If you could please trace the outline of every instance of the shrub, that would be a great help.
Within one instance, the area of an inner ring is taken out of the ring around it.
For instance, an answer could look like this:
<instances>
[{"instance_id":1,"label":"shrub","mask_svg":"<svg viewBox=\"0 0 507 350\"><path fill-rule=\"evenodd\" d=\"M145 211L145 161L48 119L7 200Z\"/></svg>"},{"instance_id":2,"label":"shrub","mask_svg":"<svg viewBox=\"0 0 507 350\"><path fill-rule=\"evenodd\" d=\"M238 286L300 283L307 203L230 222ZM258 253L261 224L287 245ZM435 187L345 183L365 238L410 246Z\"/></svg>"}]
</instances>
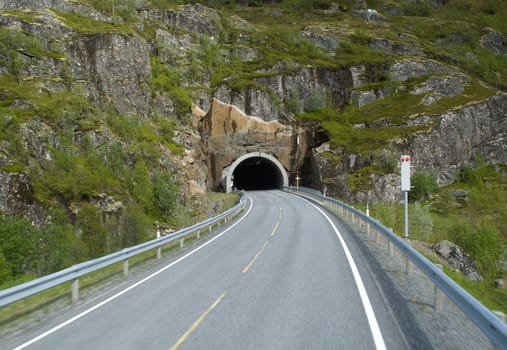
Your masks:
<instances>
[{"instance_id":1,"label":"shrub","mask_svg":"<svg viewBox=\"0 0 507 350\"><path fill-rule=\"evenodd\" d=\"M406 2L403 6L404 11L405 15L410 16L430 17L432 14L433 10L431 6L428 1L418 1L416 2Z\"/></svg>"},{"instance_id":2,"label":"shrub","mask_svg":"<svg viewBox=\"0 0 507 350\"><path fill-rule=\"evenodd\" d=\"M414 201L418 201L428 199L431 193L433 193L437 188L437 180L435 175L433 174L422 172L416 172L411 178L411 185L413 188L409 193L409 198Z\"/></svg>"},{"instance_id":3,"label":"shrub","mask_svg":"<svg viewBox=\"0 0 507 350\"><path fill-rule=\"evenodd\" d=\"M111 170L106 167L103 161L93 154L85 157L80 155L78 151L69 145L62 150L52 149L53 160L49 161L45 165L45 171L39 170L34 176L34 188L36 197L40 200L44 202L56 196L66 202L77 201L89 198L100 193L116 193L118 186L117 178L114 175Z\"/></svg>"},{"instance_id":4,"label":"shrub","mask_svg":"<svg viewBox=\"0 0 507 350\"><path fill-rule=\"evenodd\" d=\"M39 262L38 275L44 275L61 270L71 265L80 261L84 258L83 253L84 248L83 244L75 234L71 225L67 224L62 225L58 224L51 224L41 229L41 238L38 248Z\"/></svg>"},{"instance_id":5,"label":"shrub","mask_svg":"<svg viewBox=\"0 0 507 350\"><path fill-rule=\"evenodd\" d=\"M26 274L35 274L38 269L40 255L38 249L42 237L39 230L31 224L28 220L14 217L2 217L0 220L0 249L4 256L6 268L3 271L10 271L12 278Z\"/></svg>"},{"instance_id":6,"label":"shrub","mask_svg":"<svg viewBox=\"0 0 507 350\"><path fill-rule=\"evenodd\" d=\"M101 211L93 205L88 203L83 203L77 214L76 227L81 233L81 239L86 245L89 258L96 258L102 256L107 252L106 247L107 247L106 234L106 227L103 222Z\"/></svg>"},{"instance_id":7,"label":"shrub","mask_svg":"<svg viewBox=\"0 0 507 350\"><path fill-rule=\"evenodd\" d=\"M6 259L0 247L0 285L7 281L11 278L11 272L6 260Z\"/></svg>"},{"instance_id":8,"label":"shrub","mask_svg":"<svg viewBox=\"0 0 507 350\"><path fill-rule=\"evenodd\" d=\"M140 161L135 164L132 176L130 192L137 203L141 205L146 211L151 211L154 200L154 194L153 185L149 171L146 165L143 161Z\"/></svg>"},{"instance_id":9,"label":"shrub","mask_svg":"<svg viewBox=\"0 0 507 350\"><path fill-rule=\"evenodd\" d=\"M146 241L149 237L149 231L152 226L151 220L146 216L142 207L138 204L134 203L130 203L127 207L121 220L120 230L121 234L121 243L122 247L129 247Z\"/></svg>"},{"instance_id":10,"label":"shrub","mask_svg":"<svg viewBox=\"0 0 507 350\"><path fill-rule=\"evenodd\" d=\"M171 173L167 172L162 172L157 174L154 178L153 188L154 196L154 205L160 213L159 215L166 221L170 221L170 217L174 212L174 210L177 204L178 196L178 190L177 186L174 181Z\"/></svg>"},{"instance_id":11,"label":"shrub","mask_svg":"<svg viewBox=\"0 0 507 350\"><path fill-rule=\"evenodd\" d=\"M154 89L164 92L171 98L174 104L176 115L182 117L191 110L192 98L192 94L190 90L182 87L182 74L175 69L171 69L162 63L159 57L151 57L152 75L153 75L152 84ZM205 56L211 62L207 63L210 67L214 65L216 66L215 57L217 54L215 46L211 43L206 47L210 50L210 54Z\"/></svg>"},{"instance_id":12,"label":"shrub","mask_svg":"<svg viewBox=\"0 0 507 350\"><path fill-rule=\"evenodd\" d=\"M305 111L311 112L320 110L325 109L326 105L326 92L324 91L312 91L305 105Z\"/></svg>"}]
</instances>

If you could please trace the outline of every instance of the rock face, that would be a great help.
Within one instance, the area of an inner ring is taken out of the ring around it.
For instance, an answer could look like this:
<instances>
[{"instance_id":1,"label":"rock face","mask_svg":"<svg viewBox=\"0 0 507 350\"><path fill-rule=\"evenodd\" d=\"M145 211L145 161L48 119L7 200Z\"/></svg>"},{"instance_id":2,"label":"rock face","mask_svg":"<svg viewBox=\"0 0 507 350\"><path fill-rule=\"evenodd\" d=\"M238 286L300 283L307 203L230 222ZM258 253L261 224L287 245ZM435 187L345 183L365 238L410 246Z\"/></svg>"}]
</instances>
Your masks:
<instances>
[{"instance_id":1,"label":"rock face","mask_svg":"<svg viewBox=\"0 0 507 350\"><path fill-rule=\"evenodd\" d=\"M482 279L472 259L459 247L455 244L449 241L445 240L435 245L432 249L448 264L453 268L463 273L468 278L473 281L481 281Z\"/></svg>"},{"instance_id":2,"label":"rock face","mask_svg":"<svg viewBox=\"0 0 507 350\"><path fill-rule=\"evenodd\" d=\"M485 101L469 105L438 116L423 115L412 120L411 125L435 123L430 133L418 134L409 143L409 147L416 156L416 164L429 170L435 170L438 175L438 181L441 186L453 182L464 165L470 164L476 155L482 155L492 164L507 163L507 127L505 111L507 104L507 94L498 93Z\"/></svg>"},{"instance_id":3,"label":"rock face","mask_svg":"<svg viewBox=\"0 0 507 350\"><path fill-rule=\"evenodd\" d=\"M38 204L33 195L32 187L30 177L24 174L11 174L1 171L0 172L0 213L4 213L20 215L32 219L34 224L40 225L45 223L44 214L43 216L44 210L42 206Z\"/></svg>"},{"instance_id":4,"label":"rock face","mask_svg":"<svg viewBox=\"0 0 507 350\"><path fill-rule=\"evenodd\" d=\"M294 129L277 121L265 121L258 117L247 115L235 106L221 102L217 99L213 99L210 110L201 118L200 127L205 145L203 150L207 156L209 183L215 188L221 188L224 176L222 172L234 161L245 154L257 152L269 154L275 157L293 177L298 169L302 167L313 145L311 130L303 129Z\"/></svg>"},{"instance_id":5,"label":"rock face","mask_svg":"<svg viewBox=\"0 0 507 350\"><path fill-rule=\"evenodd\" d=\"M86 34L74 33L74 38L66 49L74 79L77 85L81 85L91 99L101 104L111 102L116 110L122 114L131 114L146 115L150 108L151 96L151 89L148 83L151 79L150 48L146 41L137 35L105 34Z\"/></svg>"},{"instance_id":6,"label":"rock face","mask_svg":"<svg viewBox=\"0 0 507 350\"><path fill-rule=\"evenodd\" d=\"M300 171L306 186L314 186L345 200L358 202L371 201L395 203L400 201L399 178L392 161L405 151L413 155L414 165L420 169L436 171L440 186L454 181L461 168L480 155L492 163L505 163L507 159L507 125L505 121L506 95L500 92L484 100L465 103L442 113L407 115L397 126L383 120L353 124L352 128L378 128L424 126L426 131L391 140L374 154L360 154L333 145L326 133L315 123L304 124L295 117L298 113L319 110L329 107L341 111L351 105L363 107L397 93L404 82L418 81L406 91L417 98L421 107L430 107L445 99L464 96L464 101L473 101L466 91L472 79L458 68L429 58L417 39L401 33L385 38L377 37L382 31L366 41L365 47L393 57L380 63L360 63L311 65L292 59L281 59L271 66L262 65L264 51L252 37L259 28L237 16L227 17L217 11L198 4L163 10L140 7L134 15L136 20L131 31L122 31L121 19L100 12L78 1L56 0L0 0L0 15L0 27L13 31L20 30L38 39L41 48L57 54L36 55L20 50L21 67L16 73L20 80L37 81L39 93L80 92L102 111L143 118L158 116L174 118L182 90L190 91L187 98L204 110L192 121L196 130L178 132L175 138L184 148L181 156L162 156L161 163L179 163L182 176L190 178L185 185L186 191L194 195L202 194L206 188L220 189L222 171L244 153L263 151L278 159L292 178ZM328 58L340 55L350 34L346 29L329 28L329 24L314 23L298 30L299 39L322 50L319 54ZM51 157L50 147L59 147L59 141L44 122L35 119L19 127L23 142L37 163ZM387 18L358 1L355 5L354 20L373 27L387 29ZM238 62L247 66L256 65L247 84L235 84L236 71L218 80L215 71ZM64 20L64 14L76 14L106 25L108 29L100 32L75 29ZM500 55L505 55L505 35L487 29L479 45ZM102 130L92 130L83 135L72 136L77 140L91 138L95 148L112 136ZM4 198L15 198L18 174L5 173ZM374 164L378 163L390 170L380 174L363 172L351 182L351 175ZM155 87L157 67L152 62L154 57L160 61L159 65L172 75ZM31 102L20 99L11 103L18 110L34 109ZM0 164L11 164L6 148L0 145ZM10 68L0 52L0 73L8 73ZM22 16L13 10L31 9L30 15ZM276 10L268 10L267 15L277 16Z\"/></svg>"},{"instance_id":7,"label":"rock face","mask_svg":"<svg viewBox=\"0 0 507 350\"><path fill-rule=\"evenodd\" d=\"M219 100L236 106L247 114L258 116L266 121L279 120L289 123L288 115L305 110L325 107L327 97L330 96L334 105L343 107L350 98L350 89L354 87L351 68L333 70L314 67L303 67L298 69L292 68L291 74L282 74L254 79L255 84L264 88L252 87L246 87L239 91L224 84L218 87L212 96ZM297 104L289 112L287 105L292 98ZM283 104L272 98L273 94L286 103ZM286 66L278 68L283 71Z\"/></svg>"},{"instance_id":8,"label":"rock face","mask_svg":"<svg viewBox=\"0 0 507 350\"><path fill-rule=\"evenodd\" d=\"M493 30L488 30L488 33L481 37L480 42L481 47L486 48L497 54L503 55L507 55L507 37L501 33Z\"/></svg>"},{"instance_id":9,"label":"rock face","mask_svg":"<svg viewBox=\"0 0 507 350\"><path fill-rule=\"evenodd\" d=\"M0 10L13 10L36 9L55 9L62 12L71 13L76 13L84 15L100 21L109 21L111 19L90 7L86 6L74 1L56 0L0 0Z\"/></svg>"}]
</instances>

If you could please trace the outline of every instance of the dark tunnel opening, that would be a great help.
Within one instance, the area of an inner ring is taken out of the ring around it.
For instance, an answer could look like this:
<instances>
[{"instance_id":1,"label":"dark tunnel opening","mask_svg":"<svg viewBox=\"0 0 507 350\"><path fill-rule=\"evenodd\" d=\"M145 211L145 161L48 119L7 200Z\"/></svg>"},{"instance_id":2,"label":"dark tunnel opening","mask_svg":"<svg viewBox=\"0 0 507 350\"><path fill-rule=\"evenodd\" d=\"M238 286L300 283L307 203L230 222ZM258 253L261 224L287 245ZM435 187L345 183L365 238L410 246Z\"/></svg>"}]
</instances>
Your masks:
<instances>
[{"instance_id":1,"label":"dark tunnel opening","mask_svg":"<svg viewBox=\"0 0 507 350\"><path fill-rule=\"evenodd\" d=\"M247 159L246 159L236 166L233 172L233 186L238 190L259 190L280 189L284 186L283 176L276 164L268 159L260 157L252 157Z\"/></svg>"}]
</instances>

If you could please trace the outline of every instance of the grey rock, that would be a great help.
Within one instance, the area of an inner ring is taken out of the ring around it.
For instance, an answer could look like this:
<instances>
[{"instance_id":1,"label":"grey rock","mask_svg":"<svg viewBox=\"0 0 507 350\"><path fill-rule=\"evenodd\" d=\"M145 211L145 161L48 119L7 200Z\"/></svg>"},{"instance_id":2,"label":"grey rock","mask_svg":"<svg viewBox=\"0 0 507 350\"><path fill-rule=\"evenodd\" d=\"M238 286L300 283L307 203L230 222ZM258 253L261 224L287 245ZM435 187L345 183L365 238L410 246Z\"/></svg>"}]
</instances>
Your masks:
<instances>
[{"instance_id":1,"label":"grey rock","mask_svg":"<svg viewBox=\"0 0 507 350\"><path fill-rule=\"evenodd\" d=\"M120 201L115 200L113 197L108 195L104 193L98 195L94 198L92 198L91 203L93 204L103 212L107 214L118 214L123 207L123 203Z\"/></svg>"},{"instance_id":2,"label":"grey rock","mask_svg":"<svg viewBox=\"0 0 507 350\"><path fill-rule=\"evenodd\" d=\"M428 79L421 85L412 91L413 94L420 94L425 93L431 91L449 97L456 96L462 94L464 90L464 85L466 82L459 78L443 76L444 77L432 77Z\"/></svg>"},{"instance_id":3,"label":"grey rock","mask_svg":"<svg viewBox=\"0 0 507 350\"><path fill-rule=\"evenodd\" d=\"M507 160L507 127L505 111L507 104L507 94L498 93L485 101L466 105L438 116L422 115L415 118L406 124L411 125L433 125L431 132L419 134L408 140L409 149L415 156L415 164L426 170L434 171L438 176L438 184L442 186L452 183L457 179L462 168L466 165L471 164L478 155L483 156L492 164L504 164Z\"/></svg>"},{"instance_id":4,"label":"grey rock","mask_svg":"<svg viewBox=\"0 0 507 350\"><path fill-rule=\"evenodd\" d=\"M436 61L431 60L413 59L404 59L395 62L390 68L390 72L394 77L400 81L404 81L408 79L424 75L451 75L460 73L457 70Z\"/></svg>"},{"instance_id":5,"label":"grey rock","mask_svg":"<svg viewBox=\"0 0 507 350\"><path fill-rule=\"evenodd\" d=\"M181 6L176 10L161 10L144 8L139 10L140 13L143 18L153 21L154 20L161 21L165 23L193 33L204 35L210 37L217 38L218 34L222 30L220 14L216 11L200 4L193 5L185 5Z\"/></svg>"},{"instance_id":6,"label":"grey rock","mask_svg":"<svg viewBox=\"0 0 507 350\"><path fill-rule=\"evenodd\" d=\"M354 90L351 94L351 100L356 106L360 107L370 103L376 100L378 98L373 90L362 91Z\"/></svg>"},{"instance_id":7,"label":"grey rock","mask_svg":"<svg viewBox=\"0 0 507 350\"><path fill-rule=\"evenodd\" d=\"M443 95L439 93L431 93L426 95L425 95L422 100L422 104L426 106L432 105L433 104L441 99L442 99Z\"/></svg>"},{"instance_id":8,"label":"grey rock","mask_svg":"<svg viewBox=\"0 0 507 350\"><path fill-rule=\"evenodd\" d=\"M107 102L102 98L107 98L119 113L146 115L149 110L151 95L150 88L147 83L151 78L150 51L147 42L139 36L133 35L125 35L114 33L106 33L102 34L78 35L78 39L69 43L65 50L69 58L74 78L81 83L90 98L101 103Z\"/></svg>"},{"instance_id":9,"label":"grey rock","mask_svg":"<svg viewBox=\"0 0 507 350\"><path fill-rule=\"evenodd\" d=\"M459 189L461 190L456 190L451 192L453 196L457 199L463 199L467 197L470 193L470 191L466 190Z\"/></svg>"},{"instance_id":10,"label":"grey rock","mask_svg":"<svg viewBox=\"0 0 507 350\"><path fill-rule=\"evenodd\" d=\"M318 33L310 28L305 28L301 34L304 38L310 41L320 48L333 51L339 48L339 44L341 39L333 35L329 34Z\"/></svg>"},{"instance_id":11,"label":"grey rock","mask_svg":"<svg viewBox=\"0 0 507 350\"><path fill-rule=\"evenodd\" d=\"M104 15L92 8L78 2L62 0L0 0L0 10L46 9L55 9L62 12L69 13L75 13L92 18L98 21L105 21L110 22L112 19Z\"/></svg>"},{"instance_id":12,"label":"grey rock","mask_svg":"<svg viewBox=\"0 0 507 350\"><path fill-rule=\"evenodd\" d=\"M47 222L44 210L40 204L35 200L30 177L26 174L20 173L8 173L0 170L0 212L9 214L20 215L31 220L34 225L41 225Z\"/></svg>"},{"instance_id":13,"label":"grey rock","mask_svg":"<svg viewBox=\"0 0 507 350\"><path fill-rule=\"evenodd\" d=\"M403 55L422 56L423 54L422 50L414 46L407 45L402 43L398 43L393 41L381 38L371 38L368 44L371 49L386 52L392 54L399 55Z\"/></svg>"},{"instance_id":14,"label":"grey rock","mask_svg":"<svg viewBox=\"0 0 507 350\"><path fill-rule=\"evenodd\" d=\"M490 50L497 54L503 55L507 55L507 36L499 32L489 29L489 32L481 37L479 43L481 48Z\"/></svg>"},{"instance_id":15,"label":"grey rock","mask_svg":"<svg viewBox=\"0 0 507 350\"><path fill-rule=\"evenodd\" d=\"M435 245L433 249L448 265L457 270L463 273L468 278L473 281L481 281L482 279L473 260L457 245L447 240L443 240Z\"/></svg>"},{"instance_id":16,"label":"grey rock","mask_svg":"<svg viewBox=\"0 0 507 350\"><path fill-rule=\"evenodd\" d=\"M504 289L506 288L506 283L504 279L500 278L499 279L495 279L494 284L495 282L495 288Z\"/></svg>"}]
</instances>

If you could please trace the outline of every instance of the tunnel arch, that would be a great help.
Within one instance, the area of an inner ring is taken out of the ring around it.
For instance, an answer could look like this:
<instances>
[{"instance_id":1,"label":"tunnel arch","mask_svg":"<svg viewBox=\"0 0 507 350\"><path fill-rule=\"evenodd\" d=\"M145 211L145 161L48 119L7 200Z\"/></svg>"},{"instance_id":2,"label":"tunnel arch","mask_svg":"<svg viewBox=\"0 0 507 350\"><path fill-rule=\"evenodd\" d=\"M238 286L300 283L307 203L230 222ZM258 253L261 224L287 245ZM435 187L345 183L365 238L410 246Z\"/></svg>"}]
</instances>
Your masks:
<instances>
[{"instance_id":1,"label":"tunnel arch","mask_svg":"<svg viewBox=\"0 0 507 350\"><path fill-rule=\"evenodd\" d=\"M288 175L286 170L282 164L274 157L266 153L260 152L252 152L241 156L237 159L228 167L223 172L222 181L224 189L227 193L232 191L234 187L239 184L242 189L256 189L279 188L288 186ZM252 176L254 174L257 176Z\"/></svg>"}]
</instances>

